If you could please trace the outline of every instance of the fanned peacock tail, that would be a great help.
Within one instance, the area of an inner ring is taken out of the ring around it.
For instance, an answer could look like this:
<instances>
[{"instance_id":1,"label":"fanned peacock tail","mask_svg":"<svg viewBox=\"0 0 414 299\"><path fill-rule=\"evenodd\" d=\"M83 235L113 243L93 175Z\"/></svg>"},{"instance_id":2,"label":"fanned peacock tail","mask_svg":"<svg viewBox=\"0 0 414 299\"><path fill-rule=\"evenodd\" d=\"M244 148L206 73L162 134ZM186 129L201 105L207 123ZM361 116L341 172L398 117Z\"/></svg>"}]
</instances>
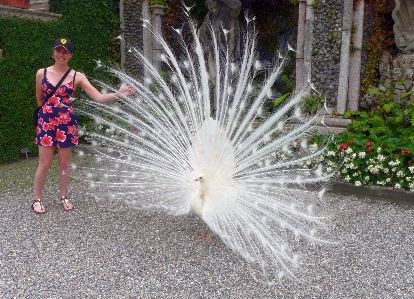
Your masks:
<instances>
[{"instance_id":1,"label":"fanned peacock tail","mask_svg":"<svg viewBox=\"0 0 414 299\"><path fill-rule=\"evenodd\" d=\"M131 47L130 51L142 62L149 74L144 82L116 69L109 70L123 82L135 88L136 95L120 99L117 103L101 104L85 100L88 106L81 111L95 120L97 126L87 134L100 157L111 163L111 167L102 168L98 179L90 175L93 186L105 185L113 188L113 198L123 198L134 208L161 211L177 216L190 213L190 200L203 198L202 220L228 246L258 268L252 271L256 277L270 282L287 274L292 275L299 262L296 254L290 249L292 240L303 237L312 242L322 242L315 230L322 225L321 219L312 213L313 206L304 203L315 202L324 195L323 185L332 174L327 172L323 160L325 146L311 147L308 143L315 125L322 115L317 115L306 122L293 121L300 111L300 103L309 90L297 91L285 104L258 125L257 119L262 117L264 104L268 100L275 82L281 74L286 58L278 59L270 70L264 71L257 59L254 21L246 17L246 31L243 37L243 55L236 59L229 53L227 45L220 45L211 29L210 61L199 38L195 23L188 22L193 42L187 45L180 30L174 30L175 38L182 47L177 56L162 36L154 33L163 50L161 58L168 75L161 75L139 51ZM202 184L193 180L201 174L205 177ZM103 84L106 89L115 90L113 87ZM145 21L144 26L151 28Z\"/></svg>"}]
</instances>

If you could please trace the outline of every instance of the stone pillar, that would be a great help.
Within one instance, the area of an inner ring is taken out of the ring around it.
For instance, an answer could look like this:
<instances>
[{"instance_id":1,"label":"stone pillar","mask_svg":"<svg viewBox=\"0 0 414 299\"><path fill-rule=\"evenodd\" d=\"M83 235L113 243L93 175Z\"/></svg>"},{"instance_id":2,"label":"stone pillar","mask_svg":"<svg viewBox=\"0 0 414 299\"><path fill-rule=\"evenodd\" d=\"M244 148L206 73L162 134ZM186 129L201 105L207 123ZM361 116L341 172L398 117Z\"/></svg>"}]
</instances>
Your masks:
<instances>
[{"instance_id":1,"label":"stone pillar","mask_svg":"<svg viewBox=\"0 0 414 299\"><path fill-rule=\"evenodd\" d=\"M299 9L298 28L296 52L296 90L302 90L305 78L304 73L304 54L305 32L306 10L306 0L299 0Z\"/></svg>"},{"instance_id":2,"label":"stone pillar","mask_svg":"<svg viewBox=\"0 0 414 299\"><path fill-rule=\"evenodd\" d=\"M161 35L162 35L162 28L161 17L164 13L165 7L162 5L151 5L152 15L152 25L155 32ZM158 41L154 39L154 37L151 38L152 44L152 54L151 52L152 63L157 70L161 70L161 63L159 58L161 53L162 48Z\"/></svg>"},{"instance_id":3,"label":"stone pillar","mask_svg":"<svg viewBox=\"0 0 414 299\"><path fill-rule=\"evenodd\" d=\"M352 40L353 44L353 52L350 57L349 75L348 94L348 101L347 108L351 111L358 111L359 107L360 87L361 77L360 79L361 61L361 51L363 39L363 29L365 0L360 0L360 1L353 15L353 25L355 29Z\"/></svg>"},{"instance_id":4,"label":"stone pillar","mask_svg":"<svg viewBox=\"0 0 414 299\"><path fill-rule=\"evenodd\" d=\"M121 69L124 70L125 70L125 37L124 30L125 32L124 13L124 0L120 0L119 7L120 26L121 32L122 30L120 44L121 64Z\"/></svg>"},{"instance_id":5,"label":"stone pillar","mask_svg":"<svg viewBox=\"0 0 414 299\"><path fill-rule=\"evenodd\" d=\"M143 31L143 39L142 52L144 56L150 60L151 60L152 43L151 42L152 39L151 34L148 28L148 26L144 26ZM151 23L151 17L149 9L149 0L143 0L142 3L142 19ZM149 77L148 76L148 71L144 66L144 79Z\"/></svg>"},{"instance_id":6,"label":"stone pillar","mask_svg":"<svg viewBox=\"0 0 414 299\"><path fill-rule=\"evenodd\" d=\"M312 58L312 51L313 37L314 15L313 6L314 0L306 0L306 14L305 31L304 48L303 52L304 66L302 74L303 74L303 81L302 86L304 86L307 80L311 78Z\"/></svg>"},{"instance_id":7,"label":"stone pillar","mask_svg":"<svg viewBox=\"0 0 414 299\"><path fill-rule=\"evenodd\" d=\"M339 86L338 84L337 112L342 115L346 112L348 93L349 69L350 59L350 45L352 25L353 11L353 0L344 0L343 20L342 31L342 39L340 61Z\"/></svg>"}]
</instances>

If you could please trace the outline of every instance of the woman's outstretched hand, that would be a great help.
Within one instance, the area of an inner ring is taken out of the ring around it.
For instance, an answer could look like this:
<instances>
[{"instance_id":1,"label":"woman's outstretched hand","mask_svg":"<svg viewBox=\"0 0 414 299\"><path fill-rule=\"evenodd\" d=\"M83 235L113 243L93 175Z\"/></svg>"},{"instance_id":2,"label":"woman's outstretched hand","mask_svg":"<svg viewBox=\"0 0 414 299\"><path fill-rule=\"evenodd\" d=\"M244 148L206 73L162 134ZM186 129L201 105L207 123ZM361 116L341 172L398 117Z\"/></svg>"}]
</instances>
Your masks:
<instances>
[{"instance_id":1,"label":"woman's outstretched hand","mask_svg":"<svg viewBox=\"0 0 414 299\"><path fill-rule=\"evenodd\" d=\"M125 95L123 96L128 96L134 94L135 92L135 91L133 87L128 85L123 85L125 86L121 86L118 92L120 94Z\"/></svg>"}]
</instances>

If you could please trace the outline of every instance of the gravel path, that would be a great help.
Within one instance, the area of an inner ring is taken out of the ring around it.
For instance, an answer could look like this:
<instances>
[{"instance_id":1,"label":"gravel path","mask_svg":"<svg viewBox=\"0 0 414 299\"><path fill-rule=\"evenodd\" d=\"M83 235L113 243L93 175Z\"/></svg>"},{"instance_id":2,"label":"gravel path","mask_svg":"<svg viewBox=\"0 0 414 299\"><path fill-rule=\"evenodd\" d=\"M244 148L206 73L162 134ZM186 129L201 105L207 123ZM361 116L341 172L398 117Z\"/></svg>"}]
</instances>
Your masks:
<instances>
[{"instance_id":1,"label":"gravel path","mask_svg":"<svg viewBox=\"0 0 414 299\"><path fill-rule=\"evenodd\" d=\"M57 189L51 182L45 188L47 215L35 215L30 208L32 189L0 193L3 204L0 208L0 298L237 298L414 298L414 231L413 210L407 206L329 194L325 198L325 210L331 217L328 227L330 233L339 243L335 245L314 246L307 243L297 244L307 262L295 281L286 279L273 286L267 286L253 280L243 259L225 247L216 236L211 244L193 240L200 231L201 222L192 216L173 217L157 213L135 211L120 202L105 200L109 192L102 190L92 196L87 185L80 182L73 182L71 193L76 209L65 213L56 199Z\"/></svg>"}]
</instances>

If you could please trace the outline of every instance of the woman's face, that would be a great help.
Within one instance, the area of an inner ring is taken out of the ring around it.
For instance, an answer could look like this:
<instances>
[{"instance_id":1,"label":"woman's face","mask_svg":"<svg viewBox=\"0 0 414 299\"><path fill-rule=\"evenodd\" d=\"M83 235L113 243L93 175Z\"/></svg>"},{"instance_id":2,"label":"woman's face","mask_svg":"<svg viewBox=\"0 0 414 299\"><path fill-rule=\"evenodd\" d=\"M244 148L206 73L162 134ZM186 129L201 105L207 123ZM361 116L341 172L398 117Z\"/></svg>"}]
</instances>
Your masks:
<instances>
[{"instance_id":1,"label":"woman's face","mask_svg":"<svg viewBox=\"0 0 414 299\"><path fill-rule=\"evenodd\" d=\"M68 64L69 61L73 55L73 53L69 53L64 47L58 47L53 50L53 51L55 62L61 64Z\"/></svg>"}]
</instances>

